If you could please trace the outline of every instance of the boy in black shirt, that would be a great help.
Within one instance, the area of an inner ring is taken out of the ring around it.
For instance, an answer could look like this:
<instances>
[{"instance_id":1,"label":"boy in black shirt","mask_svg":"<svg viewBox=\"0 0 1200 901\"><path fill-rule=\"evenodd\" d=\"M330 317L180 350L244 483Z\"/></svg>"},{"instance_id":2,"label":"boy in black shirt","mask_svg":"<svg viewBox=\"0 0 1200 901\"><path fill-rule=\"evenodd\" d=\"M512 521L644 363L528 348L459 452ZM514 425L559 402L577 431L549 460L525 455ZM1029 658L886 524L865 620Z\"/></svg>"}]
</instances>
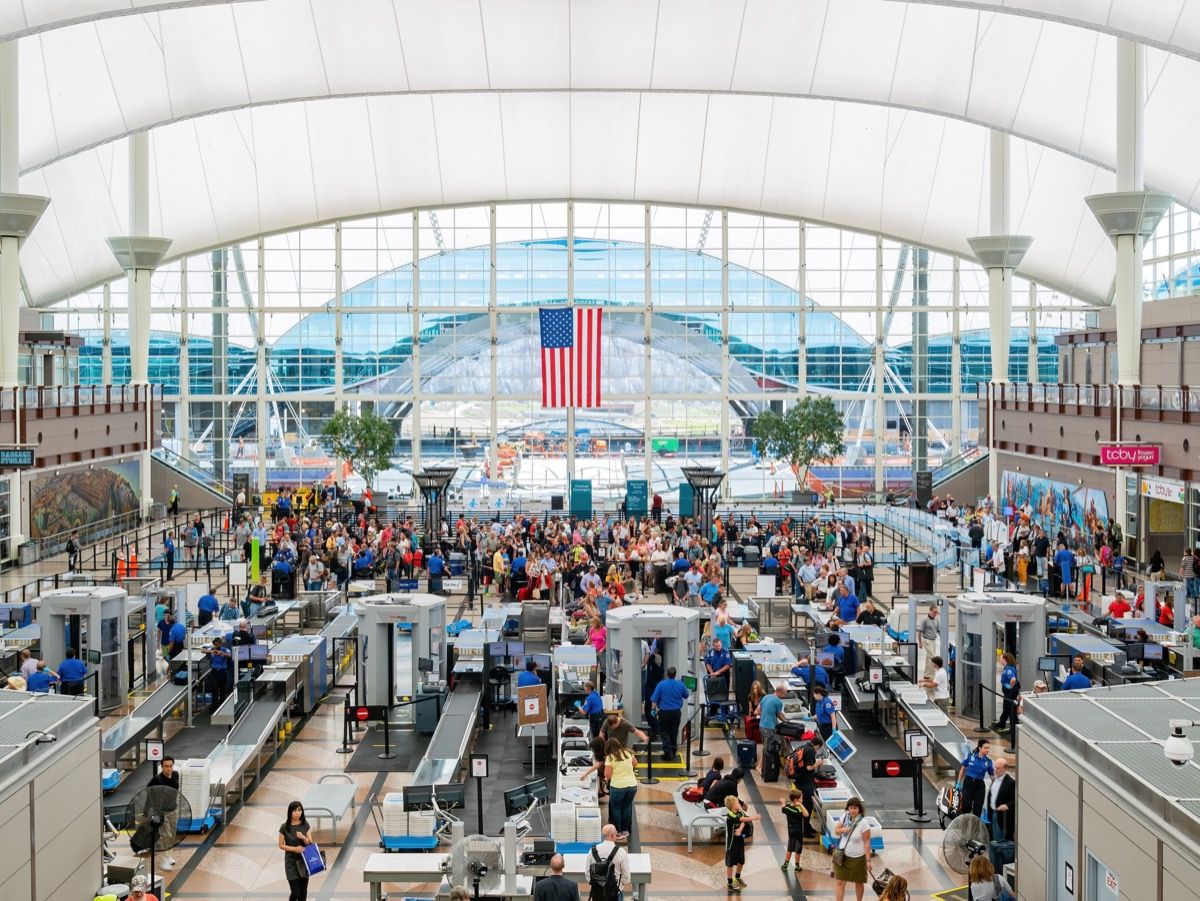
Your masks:
<instances>
[{"instance_id":1,"label":"boy in black shirt","mask_svg":"<svg viewBox=\"0 0 1200 901\"><path fill-rule=\"evenodd\" d=\"M727 876L727 892L740 893L746 885L741 876L745 860L745 832L750 823L760 818L745 811L735 794L725 797L726 818L726 845L725 860Z\"/></svg>"},{"instance_id":2,"label":"boy in black shirt","mask_svg":"<svg viewBox=\"0 0 1200 901\"><path fill-rule=\"evenodd\" d=\"M781 870L786 871L793 851L796 855L794 869L797 874L802 871L801 859L805 829L808 824L809 812L802 803L802 792L793 788L789 793L788 799L781 807L787 821L788 835L785 856L781 865Z\"/></svg>"}]
</instances>

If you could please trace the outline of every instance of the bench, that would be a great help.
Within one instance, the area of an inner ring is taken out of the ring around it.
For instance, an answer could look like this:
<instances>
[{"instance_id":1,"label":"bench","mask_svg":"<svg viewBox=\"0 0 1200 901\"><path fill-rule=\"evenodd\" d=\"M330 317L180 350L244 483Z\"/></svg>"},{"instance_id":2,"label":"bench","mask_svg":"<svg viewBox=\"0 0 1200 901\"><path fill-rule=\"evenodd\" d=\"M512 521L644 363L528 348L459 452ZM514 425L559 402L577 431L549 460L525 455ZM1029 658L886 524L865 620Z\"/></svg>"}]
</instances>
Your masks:
<instances>
[{"instance_id":1,"label":"bench","mask_svg":"<svg viewBox=\"0 0 1200 901\"><path fill-rule=\"evenodd\" d=\"M676 812L687 835L688 853L692 853L693 835L694 831L700 829L723 829L726 818L723 809L709 810L704 807L702 802L693 802L684 799L682 792L688 788L693 787L694 783L689 782L682 785L673 795Z\"/></svg>"},{"instance_id":2,"label":"bench","mask_svg":"<svg viewBox=\"0 0 1200 901\"><path fill-rule=\"evenodd\" d=\"M345 774L336 773L322 776L318 783L310 788L303 799L303 807L308 818L315 820L326 818L330 819L332 824L332 843L337 844L337 825L355 806L355 795L357 786L353 779Z\"/></svg>"}]
</instances>

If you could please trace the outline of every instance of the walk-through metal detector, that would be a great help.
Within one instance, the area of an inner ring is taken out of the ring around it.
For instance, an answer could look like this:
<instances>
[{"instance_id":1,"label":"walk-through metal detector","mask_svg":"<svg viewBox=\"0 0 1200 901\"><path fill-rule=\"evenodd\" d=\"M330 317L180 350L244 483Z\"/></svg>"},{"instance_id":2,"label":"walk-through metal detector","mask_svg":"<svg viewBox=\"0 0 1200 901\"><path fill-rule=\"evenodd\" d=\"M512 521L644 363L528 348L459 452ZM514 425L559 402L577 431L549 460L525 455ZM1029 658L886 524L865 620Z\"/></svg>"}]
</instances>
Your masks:
<instances>
[{"instance_id":1,"label":"walk-through metal detector","mask_svg":"<svg viewBox=\"0 0 1200 901\"><path fill-rule=\"evenodd\" d=\"M691 677L702 683L704 671L701 661L701 619L699 610L674 606L646 606L632 605L609 610L606 617L607 639L604 655L605 693L611 695L632 722L640 721L643 704L642 642L657 642L657 650L662 656L662 671L675 666L678 678Z\"/></svg>"},{"instance_id":2,"label":"walk-through metal detector","mask_svg":"<svg viewBox=\"0 0 1200 901\"><path fill-rule=\"evenodd\" d=\"M445 598L436 595L403 593L376 595L359 599L355 604L359 617L359 676L360 696L366 704L392 707L419 694L444 693L446 680ZM415 722L415 705L407 704L395 712L390 721L397 724Z\"/></svg>"},{"instance_id":3,"label":"walk-through metal detector","mask_svg":"<svg viewBox=\"0 0 1200 901\"><path fill-rule=\"evenodd\" d=\"M994 723L997 713L997 696L991 692L999 691L998 678L1003 666L997 651L1011 650L1017 659L1018 675L1023 690L1029 690L1039 676L1037 665L1039 657L1046 652L1045 608L1047 603L1044 597L1013 592L961 594L954 602L957 612L955 635L957 654L955 672L956 708L959 713L973 719L980 716L980 684L989 690L983 692L983 722Z\"/></svg>"},{"instance_id":4,"label":"walk-through metal detector","mask_svg":"<svg viewBox=\"0 0 1200 901\"><path fill-rule=\"evenodd\" d=\"M120 707L125 702L128 677L125 643L127 638L127 591L109 585L57 589L38 597L38 621L41 626L41 653L48 667L56 668L65 657L68 646L76 649L80 659L99 672L99 705L102 712Z\"/></svg>"},{"instance_id":5,"label":"walk-through metal detector","mask_svg":"<svg viewBox=\"0 0 1200 901\"><path fill-rule=\"evenodd\" d=\"M937 607L939 627L938 654L945 661L949 662L950 620L950 605L944 595L908 595L907 600L907 609L906 630L903 640L920 644L919 628L930 607Z\"/></svg>"}]
</instances>

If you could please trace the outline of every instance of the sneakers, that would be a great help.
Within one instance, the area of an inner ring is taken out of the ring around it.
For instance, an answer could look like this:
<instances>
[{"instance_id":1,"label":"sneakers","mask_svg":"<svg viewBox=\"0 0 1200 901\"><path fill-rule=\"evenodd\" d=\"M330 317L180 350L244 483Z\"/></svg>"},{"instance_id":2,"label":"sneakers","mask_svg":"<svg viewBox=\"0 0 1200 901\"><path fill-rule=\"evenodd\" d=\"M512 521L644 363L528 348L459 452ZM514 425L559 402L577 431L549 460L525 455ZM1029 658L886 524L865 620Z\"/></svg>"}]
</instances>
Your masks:
<instances>
[{"instance_id":1,"label":"sneakers","mask_svg":"<svg viewBox=\"0 0 1200 901\"><path fill-rule=\"evenodd\" d=\"M161 859L159 866L162 870L167 871L172 870L175 865L175 860L171 857L168 856Z\"/></svg>"},{"instance_id":2,"label":"sneakers","mask_svg":"<svg viewBox=\"0 0 1200 901\"><path fill-rule=\"evenodd\" d=\"M735 876L733 880L734 885L740 889L748 886L740 876Z\"/></svg>"},{"instance_id":3,"label":"sneakers","mask_svg":"<svg viewBox=\"0 0 1200 901\"><path fill-rule=\"evenodd\" d=\"M784 861L781 865L780 867L781 871L786 872L788 868L788 862Z\"/></svg>"},{"instance_id":4,"label":"sneakers","mask_svg":"<svg viewBox=\"0 0 1200 901\"><path fill-rule=\"evenodd\" d=\"M629 840L630 832L619 832L616 837L617 842L626 842Z\"/></svg>"},{"instance_id":5,"label":"sneakers","mask_svg":"<svg viewBox=\"0 0 1200 901\"><path fill-rule=\"evenodd\" d=\"M801 865L798 863L796 863L793 868L795 873L801 873L803 869Z\"/></svg>"},{"instance_id":6,"label":"sneakers","mask_svg":"<svg viewBox=\"0 0 1200 901\"><path fill-rule=\"evenodd\" d=\"M727 892L732 893L740 893L742 889L740 885L736 881L730 880L727 883Z\"/></svg>"}]
</instances>

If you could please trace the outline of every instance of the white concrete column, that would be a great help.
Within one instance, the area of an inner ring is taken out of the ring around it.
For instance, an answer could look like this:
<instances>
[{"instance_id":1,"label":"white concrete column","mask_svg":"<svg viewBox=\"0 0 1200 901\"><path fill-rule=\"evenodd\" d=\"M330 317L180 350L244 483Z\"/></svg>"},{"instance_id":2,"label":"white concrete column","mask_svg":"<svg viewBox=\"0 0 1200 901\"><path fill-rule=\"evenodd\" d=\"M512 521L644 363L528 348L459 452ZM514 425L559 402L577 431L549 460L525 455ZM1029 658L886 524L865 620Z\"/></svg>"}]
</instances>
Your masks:
<instances>
[{"instance_id":1,"label":"white concrete column","mask_svg":"<svg viewBox=\"0 0 1200 901\"><path fill-rule=\"evenodd\" d=\"M951 455L961 454L964 447L962 413L964 399L963 394L961 346L961 285L960 258L956 256L953 261L952 280L952 323L951 346L951 395L953 399L952 414L952 440ZM972 391L977 390L972 385Z\"/></svg>"},{"instance_id":2,"label":"white concrete column","mask_svg":"<svg viewBox=\"0 0 1200 901\"><path fill-rule=\"evenodd\" d=\"M335 412L344 406L343 346L344 333L343 310L344 281L343 264L343 241L342 222L335 223L334 272L335 277L334 296L334 384Z\"/></svg>"},{"instance_id":3,"label":"white concrete column","mask_svg":"<svg viewBox=\"0 0 1200 901\"><path fill-rule=\"evenodd\" d=\"M498 280L497 269L497 212L495 203L489 206L489 280L488 299L490 342L489 355L489 385L490 389L489 404L488 444L491 473L489 478L492 482L500 478L500 465L498 429ZM513 470L514 479L518 470L514 463Z\"/></svg>"},{"instance_id":4,"label":"white concrete column","mask_svg":"<svg viewBox=\"0 0 1200 901\"><path fill-rule=\"evenodd\" d=\"M883 239L877 236L875 262L875 332L873 366L874 371L873 397L871 402L874 416L872 426L874 449L874 492L886 491L884 436L886 430L885 385L886 364L885 357L884 312ZM914 360L914 365L918 365L918 361Z\"/></svg>"},{"instance_id":5,"label":"white concrete column","mask_svg":"<svg viewBox=\"0 0 1200 901\"><path fill-rule=\"evenodd\" d=\"M1171 200L1168 195L1146 191L1144 183L1144 141L1145 65L1143 45L1120 39L1117 43L1116 130L1117 158L1116 192L1085 198L1092 211L1116 246L1116 269L1114 283L1114 301L1117 338L1118 384L1125 386L1140 385L1140 361L1143 290L1143 245L1169 208Z\"/></svg>"},{"instance_id":6,"label":"white concrete column","mask_svg":"<svg viewBox=\"0 0 1200 901\"><path fill-rule=\"evenodd\" d=\"M18 387L20 281L19 248L22 241L30 233L48 204L48 198L19 194L19 43L15 40L0 43L0 388Z\"/></svg>"},{"instance_id":7,"label":"white concrete column","mask_svg":"<svg viewBox=\"0 0 1200 901\"><path fill-rule=\"evenodd\" d=\"M410 360L412 403L410 418L412 440L412 471L414 475L421 472L423 468L421 458L420 351L420 237L419 212L413 211L411 220L412 239L412 354ZM419 493L414 483L414 497Z\"/></svg>"},{"instance_id":8,"label":"white concrete column","mask_svg":"<svg viewBox=\"0 0 1200 901\"><path fill-rule=\"evenodd\" d=\"M256 480L258 493L266 492L267 487L267 456L270 437L270 422L268 413L267 396L270 376L265 337L267 332L265 312L266 303L265 292L265 240L260 236L257 241L256 252L257 260L255 310L256 326L256 377L255 400L256 430ZM229 436L222 438L228 442Z\"/></svg>"},{"instance_id":9,"label":"white concrete column","mask_svg":"<svg viewBox=\"0 0 1200 901\"><path fill-rule=\"evenodd\" d=\"M807 393L806 325L809 308L809 300L807 296L807 274L806 245L807 231L806 224L802 219L799 224L798 259L799 272L798 285L800 300L800 313L798 323L798 353L797 392L800 397L804 397Z\"/></svg>"},{"instance_id":10,"label":"white concrete column","mask_svg":"<svg viewBox=\"0 0 1200 901\"><path fill-rule=\"evenodd\" d=\"M1040 383L1037 311L1037 283L1030 281L1028 288L1028 316L1027 320L1028 340L1027 360L1028 382L1034 384Z\"/></svg>"},{"instance_id":11,"label":"white concrete column","mask_svg":"<svg viewBox=\"0 0 1200 901\"><path fill-rule=\"evenodd\" d=\"M643 418L645 478L648 483L648 489L650 497L654 495L653 478L653 453L652 446L653 424L651 397L652 393L652 325L653 317L651 233L651 212L649 204L644 204L644 233L643 237L644 259L644 294L643 303L644 319L643 352Z\"/></svg>"},{"instance_id":12,"label":"white concrete column","mask_svg":"<svg viewBox=\"0 0 1200 901\"><path fill-rule=\"evenodd\" d=\"M730 342L729 245L728 211L723 209L721 213L721 299L722 307L721 322L722 338L721 401L719 422L721 431L720 442L720 471L727 474L730 469L730 412L729 395L730 373ZM728 497L730 480L726 478L721 483L719 490L721 497Z\"/></svg>"},{"instance_id":13,"label":"white concrete column","mask_svg":"<svg viewBox=\"0 0 1200 901\"><path fill-rule=\"evenodd\" d=\"M176 432L182 453L191 456L190 441L190 350L189 346L190 316L188 293L188 275L187 258L180 261L180 317L179 398L176 409Z\"/></svg>"},{"instance_id":14,"label":"white concrete column","mask_svg":"<svg viewBox=\"0 0 1200 901\"><path fill-rule=\"evenodd\" d=\"M566 411L567 483L566 487L567 507L569 510L570 480L576 478L576 417L574 404L569 402ZM573 308L575 304L574 285L574 203L567 202L567 302L569 307Z\"/></svg>"},{"instance_id":15,"label":"white concrete column","mask_svg":"<svg viewBox=\"0 0 1200 901\"><path fill-rule=\"evenodd\" d=\"M112 321L111 298L111 283L107 282L103 285L102 296L102 363L102 385L112 385Z\"/></svg>"}]
</instances>

